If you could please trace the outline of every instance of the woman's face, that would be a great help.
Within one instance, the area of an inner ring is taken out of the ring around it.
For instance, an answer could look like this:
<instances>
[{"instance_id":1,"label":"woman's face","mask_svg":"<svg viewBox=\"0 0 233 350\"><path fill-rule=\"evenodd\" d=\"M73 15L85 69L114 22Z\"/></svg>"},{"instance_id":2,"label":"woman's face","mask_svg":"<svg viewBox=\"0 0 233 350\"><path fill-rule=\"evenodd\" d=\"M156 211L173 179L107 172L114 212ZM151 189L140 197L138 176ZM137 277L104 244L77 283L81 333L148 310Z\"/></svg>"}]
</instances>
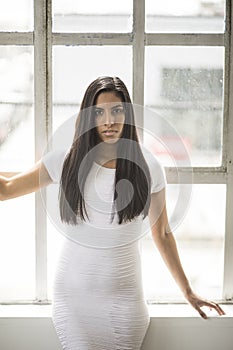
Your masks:
<instances>
[{"instance_id":1,"label":"woman's face","mask_svg":"<svg viewBox=\"0 0 233 350\"><path fill-rule=\"evenodd\" d=\"M97 132L101 140L108 143L116 143L121 136L123 130L125 118L125 112L124 108L123 103L120 97L113 92L102 92L98 97L96 103L94 107L94 114L96 125Z\"/></svg>"}]
</instances>

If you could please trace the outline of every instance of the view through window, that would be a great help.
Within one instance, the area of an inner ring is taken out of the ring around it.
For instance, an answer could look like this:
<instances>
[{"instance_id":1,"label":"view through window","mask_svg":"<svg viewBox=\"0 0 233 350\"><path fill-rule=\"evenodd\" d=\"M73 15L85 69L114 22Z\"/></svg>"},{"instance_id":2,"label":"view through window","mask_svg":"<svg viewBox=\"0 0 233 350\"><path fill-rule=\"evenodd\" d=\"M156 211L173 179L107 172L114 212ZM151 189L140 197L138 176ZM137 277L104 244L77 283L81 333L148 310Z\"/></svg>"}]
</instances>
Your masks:
<instances>
[{"instance_id":1,"label":"view through window","mask_svg":"<svg viewBox=\"0 0 233 350\"><path fill-rule=\"evenodd\" d=\"M193 171L192 197L184 217L174 232L185 269L194 288L207 297L222 299L225 280L223 275L228 263L224 260L225 222L227 197L226 160L227 99L224 99L224 88L229 75L225 52L230 49L223 40L227 3L221 0L211 1L193 0L188 2L183 0L145 1L145 18L138 9L142 3L137 0L111 2L102 0L97 2L87 1L56 0L52 1L25 0L21 2L23 16L14 17L9 9L18 7L18 1L11 0L7 6L0 4L0 70L1 74L0 89L0 171L15 172L27 169L34 163L34 155L39 153L35 135L42 132L44 139L49 135L44 130L51 124L51 132L55 132L64 122L78 112L85 89L97 76L106 75L119 76L126 83L132 97L139 96L145 107L152 113L152 117L143 120L144 130L144 143L161 161L167 170L167 203L169 216L172 216L180 189L188 185L172 178L178 165L190 168L182 171ZM47 214L38 209L33 194L12 201L0 203L1 217L4 233L0 238L0 276L0 301L5 302L16 302L51 299L52 281L58 255L63 238L48 220L47 225L47 242L34 222ZM143 276L146 297L149 302L183 300L183 297L167 271L152 240L148 233L141 241ZM48 24L46 45L39 37L34 42L31 33L38 31L44 22ZM39 278L35 267L39 260L48 272L48 286L45 278ZM42 109L39 115L37 106L43 94L38 84L49 92L41 103L52 109ZM191 163L182 163L183 149L177 148L177 138L181 140ZM48 264L45 256L37 260L39 246L47 246ZM34 55L40 44L43 50L41 61ZM44 8L48 16L38 17L39 11ZM141 56L144 60L144 67L136 65ZM144 44L137 39L139 34L144 36ZM142 88L136 91L136 86L140 80ZM187 43L187 37L183 34L190 35L191 43ZM40 298L37 289L44 290ZM138 25L145 22L145 30ZM157 139L149 136L156 133ZM44 75L44 83L39 79ZM41 127L40 132L34 125Z\"/></svg>"}]
</instances>

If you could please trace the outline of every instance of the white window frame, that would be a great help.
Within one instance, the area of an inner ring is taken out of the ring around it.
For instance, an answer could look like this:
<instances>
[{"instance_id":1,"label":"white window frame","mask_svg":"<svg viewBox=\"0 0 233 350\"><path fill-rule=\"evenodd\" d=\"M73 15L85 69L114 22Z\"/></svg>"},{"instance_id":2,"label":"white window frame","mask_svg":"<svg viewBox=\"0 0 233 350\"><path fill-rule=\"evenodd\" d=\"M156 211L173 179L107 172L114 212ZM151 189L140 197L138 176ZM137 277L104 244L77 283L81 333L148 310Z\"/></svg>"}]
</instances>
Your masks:
<instances>
[{"instance_id":1,"label":"white window frame","mask_svg":"<svg viewBox=\"0 0 233 350\"><path fill-rule=\"evenodd\" d=\"M218 167L205 167L179 168L184 175L181 179L185 182L190 180L190 171L193 171L193 184L226 184L225 246L224 251L224 273L222 302L233 302L233 216L231 212L233 200L233 94L228 92L233 92L233 61L229 58L233 57L233 37L231 33L231 24L233 24L233 11L230 0L226 0L225 33L209 34L187 33L145 33L145 0L133 0L133 31L128 33L52 33L52 0L34 0L34 32L0 32L0 45L29 45L34 46L34 101L35 123L35 160L39 159L51 134L52 126L52 46L57 45L130 45L133 49L133 102L140 105L144 105L144 76L145 46L154 46L219 46L225 48L224 87L223 147L222 154L222 164ZM40 194L36 194L35 199L36 220L35 224L36 230L36 299L31 303L48 304L47 287L47 221ZM168 183L177 183L177 170L171 167L165 167ZM140 120L141 126L144 120Z\"/></svg>"}]
</instances>

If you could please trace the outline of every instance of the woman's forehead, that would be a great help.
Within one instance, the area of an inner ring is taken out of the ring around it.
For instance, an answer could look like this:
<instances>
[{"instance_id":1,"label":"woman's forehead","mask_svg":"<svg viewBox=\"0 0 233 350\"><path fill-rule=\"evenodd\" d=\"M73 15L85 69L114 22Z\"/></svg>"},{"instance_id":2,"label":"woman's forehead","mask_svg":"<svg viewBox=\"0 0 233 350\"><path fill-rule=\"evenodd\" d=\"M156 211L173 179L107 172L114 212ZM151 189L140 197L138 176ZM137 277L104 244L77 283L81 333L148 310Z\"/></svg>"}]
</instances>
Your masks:
<instances>
[{"instance_id":1,"label":"woman's forehead","mask_svg":"<svg viewBox=\"0 0 233 350\"><path fill-rule=\"evenodd\" d=\"M116 93L112 92L103 92L102 94L101 92L97 98L96 102L96 106L102 107L106 107L106 105L110 106L114 106L116 104L123 104L122 100Z\"/></svg>"}]
</instances>

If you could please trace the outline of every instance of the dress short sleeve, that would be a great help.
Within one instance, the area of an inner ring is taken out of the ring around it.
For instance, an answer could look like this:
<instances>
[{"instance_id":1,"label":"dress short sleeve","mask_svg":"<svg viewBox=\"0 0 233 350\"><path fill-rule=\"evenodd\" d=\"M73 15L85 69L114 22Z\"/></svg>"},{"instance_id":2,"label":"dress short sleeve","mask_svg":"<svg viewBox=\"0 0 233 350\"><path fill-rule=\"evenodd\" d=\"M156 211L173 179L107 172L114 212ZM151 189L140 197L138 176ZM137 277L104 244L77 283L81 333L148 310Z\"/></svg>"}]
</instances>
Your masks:
<instances>
[{"instance_id":1,"label":"dress short sleeve","mask_svg":"<svg viewBox=\"0 0 233 350\"><path fill-rule=\"evenodd\" d=\"M148 165L151 177L151 193L159 192L160 191L164 188L165 188L167 183L166 180L166 176L165 171L161 163L158 158L149 151L143 148L142 150L146 161Z\"/></svg>"},{"instance_id":2,"label":"dress short sleeve","mask_svg":"<svg viewBox=\"0 0 233 350\"><path fill-rule=\"evenodd\" d=\"M43 163L51 178L54 184L55 183L59 183L62 171L63 165L67 152L68 151L62 150L55 150L49 152L42 157L42 163Z\"/></svg>"}]
</instances>

